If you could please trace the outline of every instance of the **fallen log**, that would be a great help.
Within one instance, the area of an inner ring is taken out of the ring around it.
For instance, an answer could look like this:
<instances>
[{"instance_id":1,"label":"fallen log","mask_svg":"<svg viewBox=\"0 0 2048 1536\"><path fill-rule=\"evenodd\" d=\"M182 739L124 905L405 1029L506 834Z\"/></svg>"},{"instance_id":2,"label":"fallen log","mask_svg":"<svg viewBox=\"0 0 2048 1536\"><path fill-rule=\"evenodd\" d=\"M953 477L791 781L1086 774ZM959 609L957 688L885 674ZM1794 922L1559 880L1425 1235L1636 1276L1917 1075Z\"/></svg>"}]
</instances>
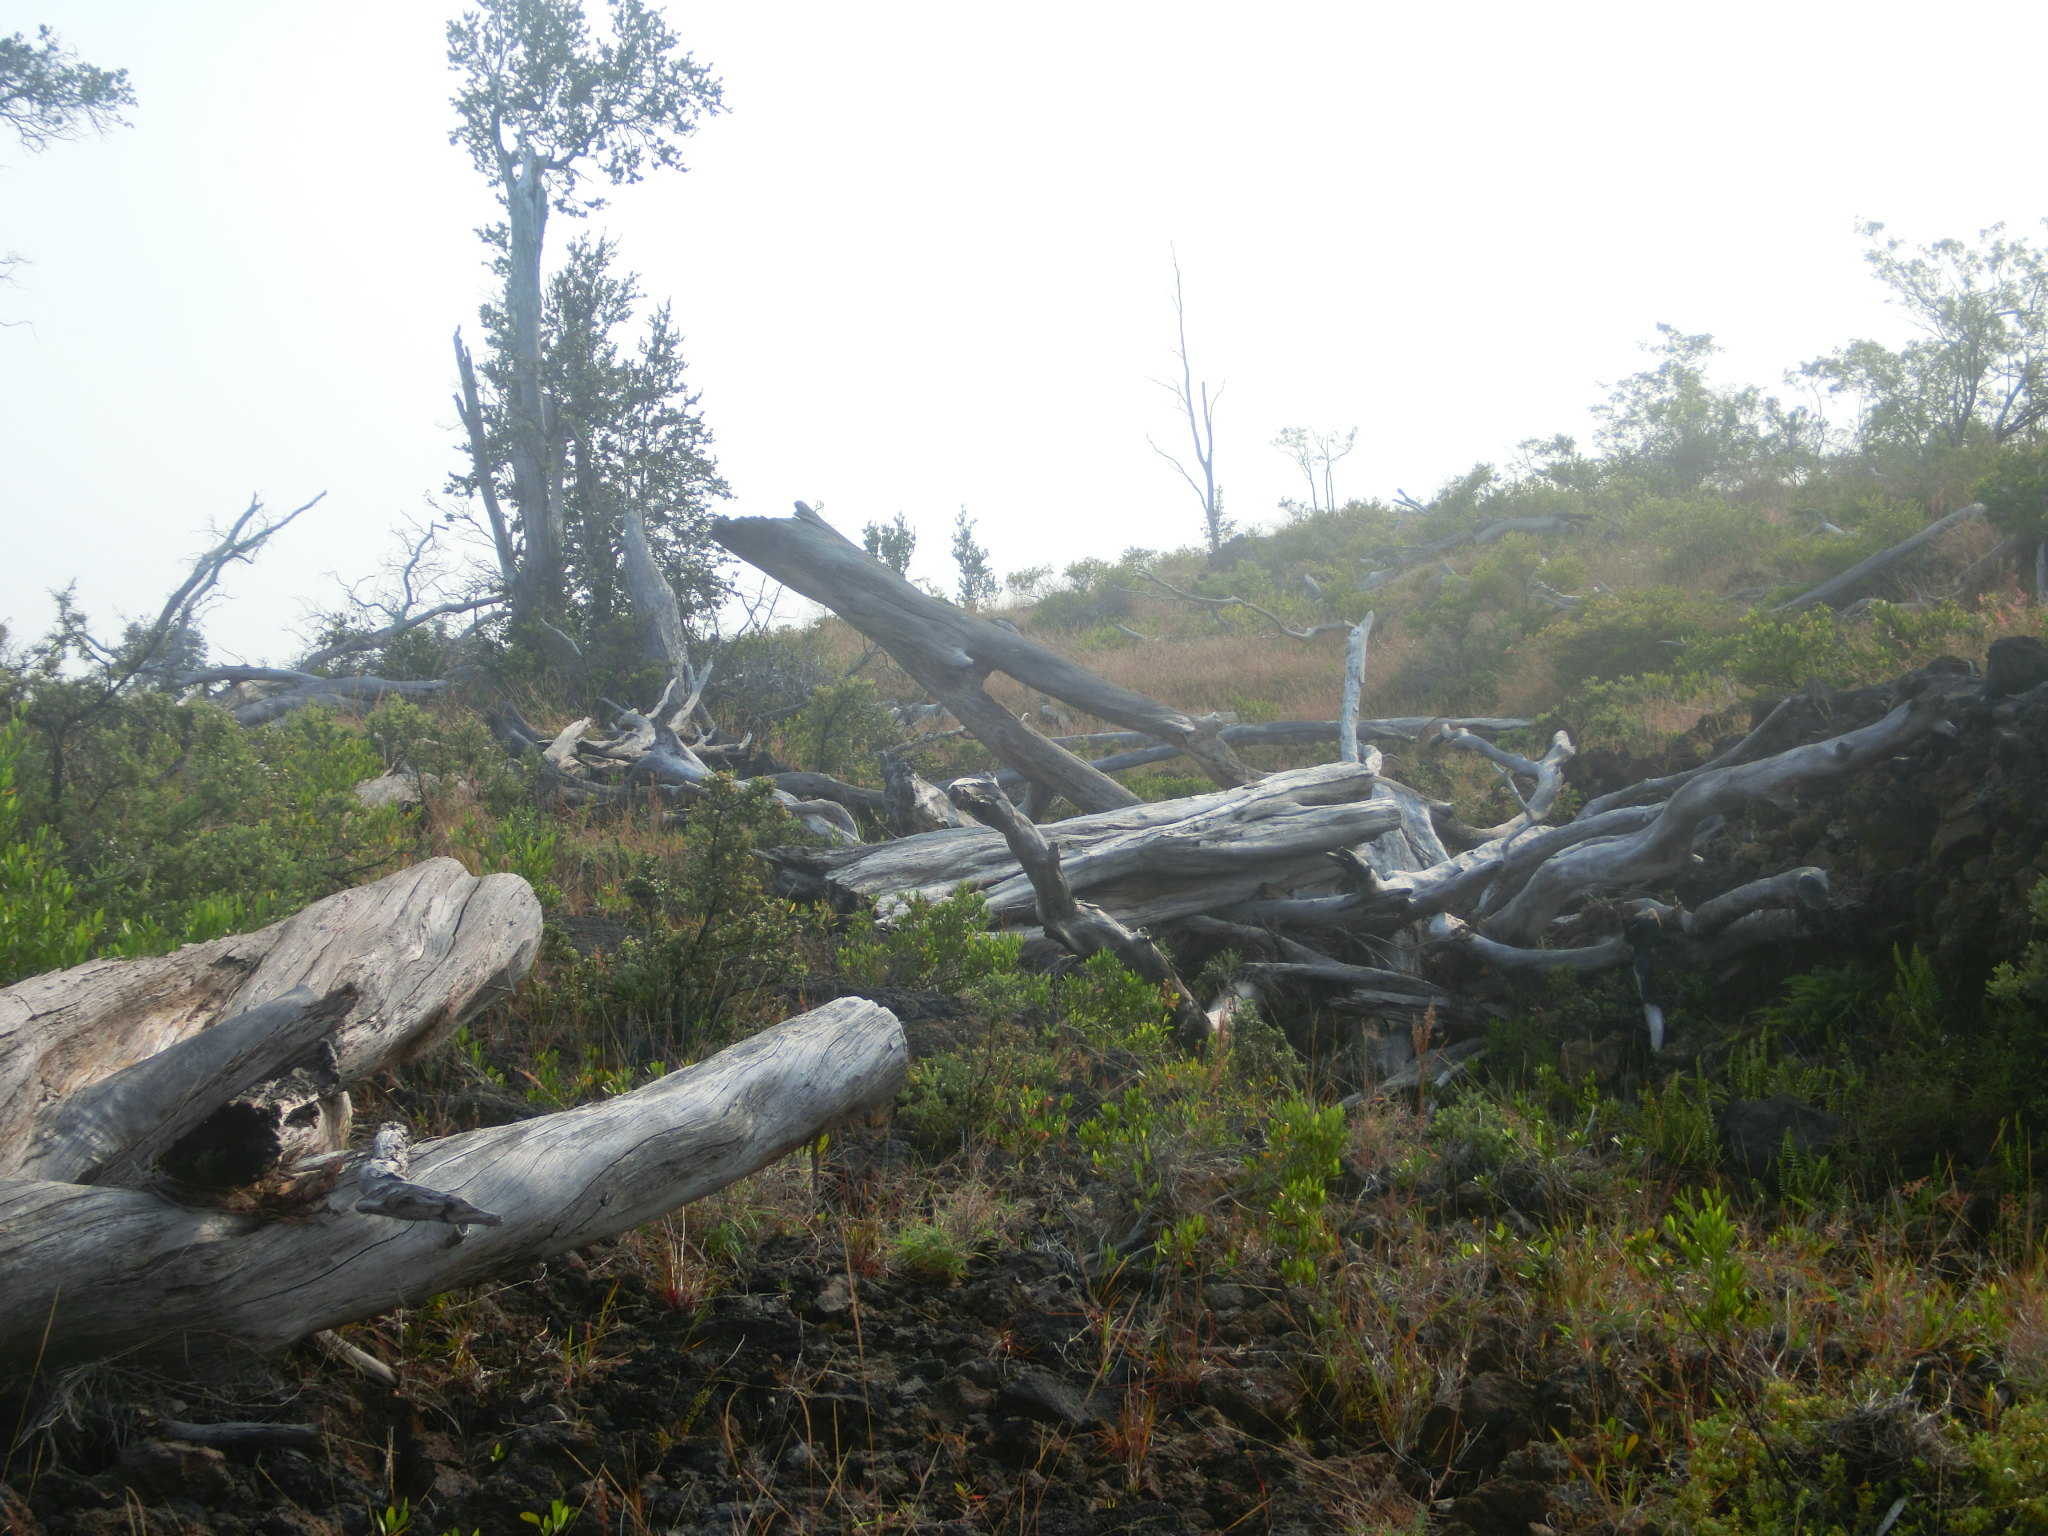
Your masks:
<instances>
[{"instance_id":1,"label":"fallen log","mask_svg":"<svg viewBox=\"0 0 2048 1536\"><path fill-rule=\"evenodd\" d=\"M325 1057L321 1075L336 1084L322 1113L332 1118L334 1094L372 1072L433 1047L483 1008L509 994L538 954L542 914L530 888L514 875L470 876L455 859L428 860L375 883L334 895L271 927L147 958L98 960L0 988L0 1175L22 1173L32 1157L59 1156L68 1099L232 1018L281 1002L302 989L320 999L352 986L354 999L321 1036ZM273 1166L286 1150L276 1143L282 1128L252 1110L217 1128L234 1154ZM294 1104L285 1114L304 1114L305 1104Z\"/></svg>"},{"instance_id":2,"label":"fallen log","mask_svg":"<svg viewBox=\"0 0 2048 1536\"><path fill-rule=\"evenodd\" d=\"M1804 785L1838 776L1906 747L1934 730L1948 712L1948 698L1941 689L1930 688L1894 709L1878 722L1829 740L1792 748L1761 760L1714 770L1691 780L1657 810L1655 817L1632 835L1583 841L1552 856L1536 867L1518 893L1482 924L1484 935L1512 946L1536 944L1555 917L1574 900L1627 885L1647 883L1676 874L1689 854L1695 831L1708 817L1732 812L1756 799L1787 795Z\"/></svg>"},{"instance_id":3,"label":"fallen log","mask_svg":"<svg viewBox=\"0 0 2048 1536\"><path fill-rule=\"evenodd\" d=\"M1944 533L1962 523L1984 515L1987 510L1983 503L1973 503L1929 525L1903 541L1864 560L1775 608L1773 612L1794 612L1818 605L1838 606L1862 595L1877 578L1914 557Z\"/></svg>"},{"instance_id":4,"label":"fallen log","mask_svg":"<svg viewBox=\"0 0 2048 1536\"><path fill-rule=\"evenodd\" d=\"M1119 731L1055 738L1058 743L1076 752L1123 746L1131 749L1088 760L1091 767L1107 775L1172 760L1184 755L1180 748L1164 744L1149 744L1142 732ZM1254 724L1223 724L1217 732L1221 739L1231 746L1307 746L1342 742L1342 721L1285 721ZM1424 730L1438 724L1475 731L1518 729L1532 724L1529 720L1486 717L1443 718L1418 716L1357 721L1357 732L1361 742L1413 743ZM997 780L1006 792L1015 792L1025 779L1012 769L998 770Z\"/></svg>"},{"instance_id":5,"label":"fallen log","mask_svg":"<svg viewBox=\"0 0 2048 1536\"><path fill-rule=\"evenodd\" d=\"M1341 735L1341 720L1292 720L1257 723L1234 723L1227 716L1203 718L1218 720L1217 733L1230 746L1305 746L1339 742ZM1524 728L1534 723L1526 718L1412 716L1359 720L1356 725L1362 739L1407 743L1416 741L1424 731L1438 725L1474 731L1500 731ZM1127 730L1058 737L1053 741L1079 753L1144 747L1149 740L1144 732Z\"/></svg>"},{"instance_id":6,"label":"fallen log","mask_svg":"<svg viewBox=\"0 0 2048 1536\"><path fill-rule=\"evenodd\" d=\"M176 1205L152 1192L0 1177L0 1227L10 1239L0 1251L0 1364L49 1367L126 1350L172 1351L187 1345L215 1355L223 1341L262 1352L628 1230L750 1174L844 1119L893 1098L906 1076L908 1055L901 1027L887 1009L848 997L800 1016L645 1087L592 1106L427 1142L410 1149L407 1181L501 1218L497 1226L452 1225L369 1213L362 1207L365 1160L349 1165L324 1197L289 1220Z\"/></svg>"},{"instance_id":7,"label":"fallen log","mask_svg":"<svg viewBox=\"0 0 2048 1536\"><path fill-rule=\"evenodd\" d=\"M394 680L363 674L328 677L290 669L238 666L224 666L177 677L180 688L219 683L277 683L285 686L260 698L228 706L239 724L249 728L273 722L296 709L317 706L348 713L367 710L386 697L419 698L443 693L451 686L446 679Z\"/></svg>"},{"instance_id":8,"label":"fallen log","mask_svg":"<svg viewBox=\"0 0 2048 1536\"><path fill-rule=\"evenodd\" d=\"M988 622L920 591L799 504L797 518L720 518L712 527L715 540L792 589L826 605L874 642L993 752L1000 762L1065 797L1084 812L1117 809L1137 802L1131 792L1019 720L987 694L983 683L997 670L1078 710L1128 727L1187 752L1223 787L1243 785L1254 777L1227 745L1184 713L1110 682L1011 630Z\"/></svg>"},{"instance_id":9,"label":"fallen log","mask_svg":"<svg viewBox=\"0 0 2048 1536\"><path fill-rule=\"evenodd\" d=\"M1061 856L1071 888L1131 926L1148 925L1253 899L1265 885L1330 887L1338 874L1325 855L1396 827L1402 815L1395 805L1370 799L1380 780L1367 764L1333 764L1269 775L1256 786L1067 819L1040 828ZM998 831L978 827L927 833L861 849L828 850L783 848L769 851L769 860L788 874L818 883L826 895L847 904L870 901L891 909L914 896L940 900L962 884L982 892L998 921L1029 922L1037 900L1029 880Z\"/></svg>"}]
</instances>

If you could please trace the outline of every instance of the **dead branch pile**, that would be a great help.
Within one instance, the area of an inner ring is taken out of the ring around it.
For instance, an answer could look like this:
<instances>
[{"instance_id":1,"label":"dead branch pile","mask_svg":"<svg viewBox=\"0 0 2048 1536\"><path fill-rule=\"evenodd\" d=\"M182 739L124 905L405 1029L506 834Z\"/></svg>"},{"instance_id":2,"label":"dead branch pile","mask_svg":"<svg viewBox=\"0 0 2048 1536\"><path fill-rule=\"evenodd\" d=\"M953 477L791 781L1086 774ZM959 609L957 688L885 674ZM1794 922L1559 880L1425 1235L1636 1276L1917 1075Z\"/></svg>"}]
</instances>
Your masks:
<instances>
[{"instance_id":1,"label":"dead branch pile","mask_svg":"<svg viewBox=\"0 0 2048 1536\"><path fill-rule=\"evenodd\" d=\"M831 607L931 691L995 756L1001 769L987 786L954 785L952 799L987 826L898 820L907 837L861 848L773 850L784 891L891 910L914 897L938 898L963 885L981 892L999 923L1033 925L1072 950L1109 947L1147 962L1142 927L1178 927L1276 958L1246 967L1246 988L1312 984L1365 1012L1477 1014L1467 998L1473 973L1635 966L1640 986L1651 950L1715 965L1758 945L1791 943L1829 902L1826 872L1801 866L1741 884L1690 909L1664 898L1700 843L1754 803L1777 803L1900 754L1941 728L1976 679L1946 670L1911 676L1888 688L1785 700L1740 744L1703 766L1605 794L1565 821L1556 816L1575 744L1560 730L1539 759L1504 750L1481 733L1527 722L1443 719L1359 722L1354 739L1417 739L1426 749L1476 753L1492 766L1518 808L1505 822L1479 827L1388 774L1378 748L1349 746L1361 760L1261 775L1244 768L1233 743L1333 740L1337 722L1238 726L1222 716L1193 717L1117 688L1017 635L916 590L801 507L796 519L724 519L716 537L776 579ZM997 670L1126 730L1048 740L995 704L983 684ZM1141 805L1109 775L1186 752L1225 787L1191 799ZM1040 811L1062 795L1082 813L1035 827L1001 792L1006 788ZM898 788L907 805L945 804L931 786ZM1662 1044L1662 1010L1642 992L1651 1044ZM1370 945L1376 964L1349 964L1337 952ZM1522 529L1504 524L1478 531L1474 543ZM1069 749L1123 749L1089 763Z\"/></svg>"}]
</instances>

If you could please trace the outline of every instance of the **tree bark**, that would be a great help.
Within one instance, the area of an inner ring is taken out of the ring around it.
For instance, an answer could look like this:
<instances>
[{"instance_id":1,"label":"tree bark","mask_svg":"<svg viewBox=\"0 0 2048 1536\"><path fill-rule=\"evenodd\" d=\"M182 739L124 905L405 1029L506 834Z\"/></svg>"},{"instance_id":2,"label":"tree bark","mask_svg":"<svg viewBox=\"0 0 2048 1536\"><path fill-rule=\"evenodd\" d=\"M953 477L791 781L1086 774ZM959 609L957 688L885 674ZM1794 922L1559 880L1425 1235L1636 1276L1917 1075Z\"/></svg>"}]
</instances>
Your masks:
<instances>
[{"instance_id":1,"label":"tree bark","mask_svg":"<svg viewBox=\"0 0 2048 1536\"><path fill-rule=\"evenodd\" d=\"M1359 712L1368 644L1376 614L1370 611L1350 632L1347 642L1344 680L1339 723L1339 753L1341 761L1356 762L1360 760Z\"/></svg>"},{"instance_id":2,"label":"tree bark","mask_svg":"<svg viewBox=\"0 0 2048 1536\"><path fill-rule=\"evenodd\" d=\"M548 207L545 168L530 148L515 157L501 156L500 181L508 217L506 317L510 333L513 386L510 461L513 499L520 513L525 548L520 580L525 602L520 606L544 621L559 611L562 599L562 533L550 483L541 373L541 250Z\"/></svg>"},{"instance_id":3,"label":"tree bark","mask_svg":"<svg viewBox=\"0 0 2048 1536\"><path fill-rule=\"evenodd\" d=\"M1371 798L1379 781L1367 765L1330 764L1268 776L1255 786L1049 823L1039 829L1061 854L1069 886L1132 927L1221 908L1256 896L1266 884L1330 887L1338 873L1326 855L1401 825L1400 808ZM818 879L839 899L895 905L913 895L939 900L964 883L982 892L997 919L1029 921L1037 906L1034 888L999 833L983 828L933 832L854 850L777 849L770 855L781 867Z\"/></svg>"},{"instance_id":4,"label":"tree bark","mask_svg":"<svg viewBox=\"0 0 2048 1536\"><path fill-rule=\"evenodd\" d=\"M1826 741L1794 748L1764 760L1705 772L1682 787L1643 828L1630 836L1581 842L1552 856L1536 868L1518 894L1483 924L1486 937L1522 947L1538 942L1551 922L1572 900L1601 891L1669 877L1682 867L1699 824L1712 815L1732 811L1754 799L1785 795L1804 785L1840 775L1900 750L1933 730L1946 713L1947 698L1933 690L1899 705L1877 723Z\"/></svg>"}]
</instances>

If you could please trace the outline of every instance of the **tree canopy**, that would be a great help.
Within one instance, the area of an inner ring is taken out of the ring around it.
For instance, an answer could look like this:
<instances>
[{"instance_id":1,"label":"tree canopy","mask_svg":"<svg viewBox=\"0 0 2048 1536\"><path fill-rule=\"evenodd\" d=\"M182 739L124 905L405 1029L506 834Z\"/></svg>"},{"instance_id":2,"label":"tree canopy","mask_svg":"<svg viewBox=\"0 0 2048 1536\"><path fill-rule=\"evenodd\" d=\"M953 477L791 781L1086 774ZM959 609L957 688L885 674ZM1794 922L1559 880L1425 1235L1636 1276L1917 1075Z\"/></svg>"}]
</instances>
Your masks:
<instances>
[{"instance_id":1,"label":"tree canopy","mask_svg":"<svg viewBox=\"0 0 2048 1536\"><path fill-rule=\"evenodd\" d=\"M589 170L613 185L639 181L649 167L681 169L680 144L705 116L722 110L721 85L686 53L662 16L639 0L607 0L610 37L593 36L580 0L488 0L481 10L448 23L449 63L464 79L453 101L460 121L450 140L468 150L479 172L509 186L527 160L548 183L549 199L557 211L573 215L600 206L600 200L578 191Z\"/></svg>"},{"instance_id":2,"label":"tree canopy","mask_svg":"<svg viewBox=\"0 0 2048 1536\"><path fill-rule=\"evenodd\" d=\"M0 39L0 119L30 152L39 152L55 141L74 139L89 131L101 133L125 123L120 110L136 104L126 69L103 69L84 62L62 45L49 26L41 26L34 41L21 32Z\"/></svg>"},{"instance_id":3,"label":"tree canopy","mask_svg":"<svg viewBox=\"0 0 2048 1536\"><path fill-rule=\"evenodd\" d=\"M491 0L448 25L448 59L461 82L452 100L458 122L451 136L492 184L507 220L484 231L503 298L483 311L492 353L481 368L493 397L483 402L468 376L467 352L460 353L472 464L467 482L483 491L514 615L536 621L540 635L564 639L554 621L578 615L601 625L618 610L618 534L629 511L639 511L666 575L684 598L707 602L719 588L703 525L706 499L723 495L695 397L684 385L680 341L665 306L653 312L636 347L622 346L617 334L633 320L640 297L635 277L613 271L614 246L607 240L574 242L563 267L543 284L543 243L549 211L580 217L603 204L591 181L615 186L640 180L649 168L681 169L680 142L722 104L718 81L686 53L661 16L638 0L607 0L604 31L592 31L581 0ZM499 511L500 488L512 503L512 519Z\"/></svg>"},{"instance_id":4,"label":"tree canopy","mask_svg":"<svg viewBox=\"0 0 2048 1536\"><path fill-rule=\"evenodd\" d=\"M1859 227L1871 244L1865 259L1921 334L1897 349L1865 338L1803 366L1801 375L1860 403L1860 436L1866 446L1916 451L1959 448L1972 440L2006 443L2048 422L2048 253L2005 232L2002 224L1982 231L1977 246L1953 238L1910 250L1876 221Z\"/></svg>"}]
</instances>

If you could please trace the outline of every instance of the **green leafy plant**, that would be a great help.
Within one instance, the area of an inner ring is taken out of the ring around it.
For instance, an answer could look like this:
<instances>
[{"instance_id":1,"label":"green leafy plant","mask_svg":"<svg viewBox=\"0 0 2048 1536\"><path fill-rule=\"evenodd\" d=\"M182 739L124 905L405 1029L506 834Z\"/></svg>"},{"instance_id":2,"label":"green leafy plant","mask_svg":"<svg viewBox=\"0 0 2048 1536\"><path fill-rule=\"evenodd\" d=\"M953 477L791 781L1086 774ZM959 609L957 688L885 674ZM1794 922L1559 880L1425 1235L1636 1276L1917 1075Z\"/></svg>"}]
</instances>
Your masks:
<instances>
[{"instance_id":1,"label":"green leafy plant","mask_svg":"<svg viewBox=\"0 0 2048 1536\"><path fill-rule=\"evenodd\" d=\"M1015 970L1022 954L1022 937L988 932L987 904L982 894L964 886L939 901L913 894L885 920L866 910L853 917L836 950L839 971L862 985L957 991L974 989Z\"/></svg>"},{"instance_id":2,"label":"green leafy plant","mask_svg":"<svg viewBox=\"0 0 2048 1536\"><path fill-rule=\"evenodd\" d=\"M577 1511L558 1498L553 1500L550 1509L544 1513L525 1511L519 1515L522 1522L531 1524L537 1528L541 1536L561 1536L575 1519Z\"/></svg>"},{"instance_id":3,"label":"green leafy plant","mask_svg":"<svg viewBox=\"0 0 2048 1536\"><path fill-rule=\"evenodd\" d=\"M1308 1285L1317 1278L1319 1261L1336 1252L1337 1242L1326 1221L1328 1181L1339 1172L1346 1135L1344 1112L1339 1106L1321 1107L1305 1096L1294 1093L1273 1106L1268 1123L1266 1147L1248 1165L1252 1186L1263 1203L1262 1224L1276 1251L1278 1272L1290 1283Z\"/></svg>"},{"instance_id":4,"label":"green leafy plant","mask_svg":"<svg viewBox=\"0 0 2048 1536\"><path fill-rule=\"evenodd\" d=\"M532 806L521 806L502 816L487 819L472 810L449 834L457 851L472 873L508 872L522 877L534 888L544 906L558 905L562 894L553 879L561 828L543 823L538 812Z\"/></svg>"},{"instance_id":5,"label":"green leafy plant","mask_svg":"<svg viewBox=\"0 0 2048 1536\"><path fill-rule=\"evenodd\" d=\"M1198 1271L1207 1267L1208 1247L1212 1234L1212 1224L1206 1214L1197 1211L1168 1224L1160 1233L1155 1244L1155 1258L1160 1266L1171 1271Z\"/></svg>"},{"instance_id":6,"label":"green leafy plant","mask_svg":"<svg viewBox=\"0 0 2048 1536\"><path fill-rule=\"evenodd\" d=\"M1108 1100L1077 1130L1077 1137L1097 1173L1114 1184L1134 1210L1143 1215L1161 1194L1160 1158L1166 1129L1143 1083L1134 1083L1117 1099Z\"/></svg>"},{"instance_id":7,"label":"green leafy plant","mask_svg":"<svg viewBox=\"0 0 2048 1536\"><path fill-rule=\"evenodd\" d=\"M75 965L89 957L105 920L100 912L81 910L77 893L61 863L55 843L45 828L26 826L15 780L24 745L21 726L12 722L0 727L0 986L39 973Z\"/></svg>"},{"instance_id":8,"label":"green leafy plant","mask_svg":"<svg viewBox=\"0 0 2048 1536\"><path fill-rule=\"evenodd\" d=\"M969 1254L956 1235L941 1223L927 1221L912 1224L898 1233L891 1244L892 1265L901 1272L921 1281L946 1284L957 1283L966 1273Z\"/></svg>"},{"instance_id":9,"label":"green leafy plant","mask_svg":"<svg viewBox=\"0 0 2048 1536\"><path fill-rule=\"evenodd\" d=\"M612 955L565 959L535 994L537 1008L565 1006L587 1024L604 1027L628 1039L639 1037L671 1062L724 1042L729 1015L743 999L796 973L802 964L803 918L790 903L768 895L754 848L784 840L790 823L763 780L744 788L723 777L708 781L692 806L675 852L640 860L623 891L653 932L647 938L627 940Z\"/></svg>"},{"instance_id":10,"label":"green leafy plant","mask_svg":"<svg viewBox=\"0 0 2048 1536\"><path fill-rule=\"evenodd\" d=\"M1711 1337L1723 1336L1750 1311L1751 1299L1747 1270L1736 1249L1740 1234L1720 1196L1704 1191L1696 1198L1681 1192L1663 1223L1663 1234L1677 1252L1685 1273L1666 1276L1681 1311L1698 1331Z\"/></svg>"}]
</instances>

